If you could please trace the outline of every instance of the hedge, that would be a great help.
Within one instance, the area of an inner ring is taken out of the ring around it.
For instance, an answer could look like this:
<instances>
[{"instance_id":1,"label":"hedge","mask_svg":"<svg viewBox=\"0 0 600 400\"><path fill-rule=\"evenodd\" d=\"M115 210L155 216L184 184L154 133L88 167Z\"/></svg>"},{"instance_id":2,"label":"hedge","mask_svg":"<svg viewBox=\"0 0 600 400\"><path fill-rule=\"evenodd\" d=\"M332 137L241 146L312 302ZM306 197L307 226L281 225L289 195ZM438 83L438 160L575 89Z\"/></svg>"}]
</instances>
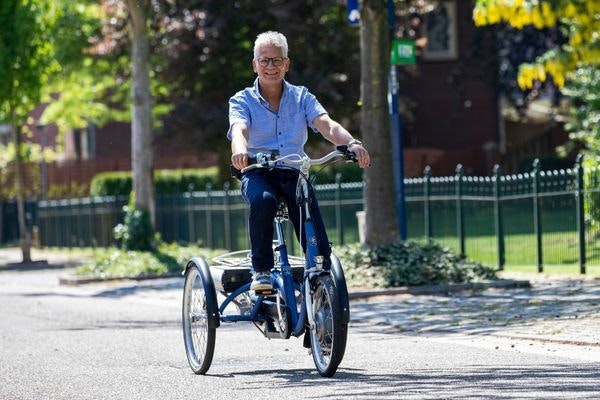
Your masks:
<instances>
[{"instance_id":1,"label":"hedge","mask_svg":"<svg viewBox=\"0 0 600 400\"><path fill-rule=\"evenodd\" d=\"M209 183L216 187L218 183L218 171L217 167L209 167L211 168L199 169L156 170L154 176L156 194L164 194L179 193L187 191L191 188L194 190L205 190L207 184ZM117 172L103 172L95 175L91 182L90 191L90 196L129 195L132 189L132 175L130 171L119 171Z\"/></svg>"},{"instance_id":2,"label":"hedge","mask_svg":"<svg viewBox=\"0 0 600 400\"><path fill-rule=\"evenodd\" d=\"M154 177L156 194L169 194L187 192L191 186L196 191L205 190L207 184L211 183L214 188L223 188L219 182L217 166L202 169L157 170ZM128 196L132 189L132 176L130 171L115 171L113 172L102 172L93 177L90 187L90 196ZM343 182L349 182L362 181L362 169L356 164L335 164L311 170L311 176L315 176L317 183L322 184L335 182L336 173L341 173Z\"/></svg>"}]
</instances>

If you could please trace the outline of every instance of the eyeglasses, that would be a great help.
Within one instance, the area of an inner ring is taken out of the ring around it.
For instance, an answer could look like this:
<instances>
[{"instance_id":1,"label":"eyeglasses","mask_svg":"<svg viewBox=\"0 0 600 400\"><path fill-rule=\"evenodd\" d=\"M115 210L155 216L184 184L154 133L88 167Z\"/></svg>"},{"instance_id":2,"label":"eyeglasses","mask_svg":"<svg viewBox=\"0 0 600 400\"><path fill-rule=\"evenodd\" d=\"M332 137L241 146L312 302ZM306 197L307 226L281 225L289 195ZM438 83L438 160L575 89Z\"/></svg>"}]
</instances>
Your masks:
<instances>
[{"instance_id":1,"label":"eyeglasses","mask_svg":"<svg viewBox=\"0 0 600 400\"><path fill-rule=\"evenodd\" d=\"M261 58L257 60L258 64L262 67L268 67L271 62L274 67L279 67L283 65L284 61L287 58L278 57L274 57L276 58Z\"/></svg>"}]
</instances>

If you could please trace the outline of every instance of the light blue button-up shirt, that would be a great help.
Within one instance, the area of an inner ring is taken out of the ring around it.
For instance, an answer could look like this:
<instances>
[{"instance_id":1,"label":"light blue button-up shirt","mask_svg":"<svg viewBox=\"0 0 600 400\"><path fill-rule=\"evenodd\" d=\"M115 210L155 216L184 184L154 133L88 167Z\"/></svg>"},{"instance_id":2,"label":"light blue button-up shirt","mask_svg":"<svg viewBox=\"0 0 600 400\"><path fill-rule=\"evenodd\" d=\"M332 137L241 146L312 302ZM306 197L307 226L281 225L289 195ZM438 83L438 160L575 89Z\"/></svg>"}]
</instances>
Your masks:
<instances>
[{"instance_id":1,"label":"light blue button-up shirt","mask_svg":"<svg viewBox=\"0 0 600 400\"><path fill-rule=\"evenodd\" d=\"M248 152L251 157L260 152L269 153L273 150L278 150L280 155L297 154L304 155L304 146L307 140L307 126L318 132L312 122L318 116L327 113L323 106L319 103L315 96L302 86L296 86L283 81L283 93L278 111L273 110L259 92L258 77L253 86L240 91L229 99L229 119L230 127L226 137L231 140L232 125L236 123L244 123L249 127Z\"/></svg>"}]
</instances>

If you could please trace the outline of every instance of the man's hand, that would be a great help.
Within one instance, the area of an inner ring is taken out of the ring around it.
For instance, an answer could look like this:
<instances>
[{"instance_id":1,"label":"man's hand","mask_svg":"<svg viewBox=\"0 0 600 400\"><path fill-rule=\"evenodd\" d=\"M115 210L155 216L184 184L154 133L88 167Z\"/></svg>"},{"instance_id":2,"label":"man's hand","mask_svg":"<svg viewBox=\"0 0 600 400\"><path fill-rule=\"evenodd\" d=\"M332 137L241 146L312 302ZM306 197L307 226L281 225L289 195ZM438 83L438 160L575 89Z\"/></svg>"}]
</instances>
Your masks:
<instances>
[{"instance_id":1,"label":"man's hand","mask_svg":"<svg viewBox=\"0 0 600 400\"><path fill-rule=\"evenodd\" d=\"M232 165L236 168L240 170L248 166L248 153L244 152L242 153L236 153L232 154L231 159Z\"/></svg>"},{"instance_id":2,"label":"man's hand","mask_svg":"<svg viewBox=\"0 0 600 400\"><path fill-rule=\"evenodd\" d=\"M348 150L354 153L355 153L358 163L361 168L365 168L369 166L370 166L370 157L368 152L362 145L357 142L358 143L351 143L349 147L348 146Z\"/></svg>"}]
</instances>

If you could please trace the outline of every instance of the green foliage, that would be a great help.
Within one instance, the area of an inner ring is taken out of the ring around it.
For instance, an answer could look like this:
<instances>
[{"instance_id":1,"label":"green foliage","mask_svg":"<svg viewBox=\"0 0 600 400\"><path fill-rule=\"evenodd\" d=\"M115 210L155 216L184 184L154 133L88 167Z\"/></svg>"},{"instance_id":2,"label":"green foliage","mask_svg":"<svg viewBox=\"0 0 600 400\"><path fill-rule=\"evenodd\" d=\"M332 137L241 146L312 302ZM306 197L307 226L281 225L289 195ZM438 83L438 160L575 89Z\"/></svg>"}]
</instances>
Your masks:
<instances>
[{"instance_id":1,"label":"green foliage","mask_svg":"<svg viewBox=\"0 0 600 400\"><path fill-rule=\"evenodd\" d=\"M600 155L600 69L597 67L588 66L579 68L574 72L563 91L571 100L570 117L570 122L566 124L566 128L570 133L570 138L580 143L584 143L586 148L587 153L593 157Z\"/></svg>"},{"instance_id":2,"label":"green foliage","mask_svg":"<svg viewBox=\"0 0 600 400\"><path fill-rule=\"evenodd\" d=\"M44 124L53 123L58 127L60 134L70 129L87 127L91 123L101 126L110 121L128 121L130 117L128 105L130 85L128 80L129 58L120 54L104 54L108 45L102 38L102 23L106 18L102 5L93 0L59 0L60 9L56 14L56 22L51 36L56 53L56 60L60 63L61 73L51 77L44 89L42 100L49 103L41 119Z\"/></svg>"},{"instance_id":3,"label":"green foliage","mask_svg":"<svg viewBox=\"0 0 600 400\"><path fill-rule=\"evenodd\" d=\"M198 169L157 170L154 177L155 187L155 193L162 194L181 193L190 190L204 190L209 183L215 188L218 180L218 172L216 167L209 167L211 168ZM132 177L130 171L120 171L118 172L105 172L95 175L91 182L90 191L90 196L109 196L128 195L132 190Z\"/></svg>"},{"instance_id":4,"label":"green foliage","mask_svg":"<svg viewBox=\"0 0 600 400\"><path fill-rule=\"evenodd\" d=\"M114 248L100 249L96 250L92 260L78 267L75 272L77 275L101 279L122 278L135 278L153 276L160 276L175 273L179 274L186 264L192 257L199 256L209 259L224 250L211 250L194 246L183 247L176 244L163 244L159 245L155 252L139 251L128 251Z\"/></svg>"},{"instance_id":5,"label":"green foliage","mask_svg":"<svg viewBox=\"0 0 600 400\"><path fill-rule=\"evenodd\" d=\"M132 182L132 176L130 171L119 171L117 172L103 172L95 175L92 180L90 186L90 196L112 196L121 195L119 196L127 195L131 192L133 187Z\"/></svg>"},{"instance_id":6,"label":"green foliage","mask_svg":"<svg viewBox=\"0 0 600 400\"><path fill-rule=\"evenodd\" d=\"M199 169L159 170L155 177L155 181L156 193L181 193L190 190L205 190L207 184L211 184L216 189L218 177L218 171L216 167L209 167L211 168Z\"/></svg>"},{"instance_id":7,"label":"green foliage","mask_svg":"<svg viewBox=\"0 0 600 400\"><path fill-rule=\"evenodd\" d=\"M586 223L595 226L600 225L600 207L590 207L590 204L600 204L600 193L595 189L599 187L600 174L598 173L600 165L600 69L596 66L582 66L574 72L563 90L564 94L569 97L571 104L569 111L570 118L565 127L570 134L571 141L564 146L565 152L569 152L571 146L584 147L581 152L585 155L583 162L586 172L585 185L590 197L590 201L586 203Z\"/></svg>"},{"instance_id":8,"label":"green foliage","mask_svg":"<svg viewBox=\"0 0 600 400\"><path fill-rule=\"evenodd\" d=\"M54 50L50 36L55 20L56 7L50 2L42 0L2 0L0 4L0 57L0 120L11 120L14 124L23 125L28 114L39 102L41 89L50 75L59 69L59 65L54 57Z\"/></svg>"},{"instance_id":9,"label":"green foliage","mask_svg":"<svg viewBox=\"0 0 600 400\"><path fill-rule=\"evenodd\" d=\"M495 272L493 268L462 259L449 250L437 244L423 245L413 242L398 242L389 245L381 246L366 250L362 250L358 245L349 245L337 249L336 254L341 260L344 267L346 278L351 286L376 287L391 287L413 285L463 283L496 278Z\"/></svg>"},{"instance_id":10,"label":"green foliage","mask_svg":"<svg viewBox=\"0 0 600 400\"><path fill-rule=\"evenodd\" d=\"M137 208L135 204L135 195L132 191L129 202L123 209L125 213L124 223L114 227L113 234L115 239L122 249L129 250L149 251L155 248L154 237L154 231L148 211Z\"/></svg>"}]
</instances>

